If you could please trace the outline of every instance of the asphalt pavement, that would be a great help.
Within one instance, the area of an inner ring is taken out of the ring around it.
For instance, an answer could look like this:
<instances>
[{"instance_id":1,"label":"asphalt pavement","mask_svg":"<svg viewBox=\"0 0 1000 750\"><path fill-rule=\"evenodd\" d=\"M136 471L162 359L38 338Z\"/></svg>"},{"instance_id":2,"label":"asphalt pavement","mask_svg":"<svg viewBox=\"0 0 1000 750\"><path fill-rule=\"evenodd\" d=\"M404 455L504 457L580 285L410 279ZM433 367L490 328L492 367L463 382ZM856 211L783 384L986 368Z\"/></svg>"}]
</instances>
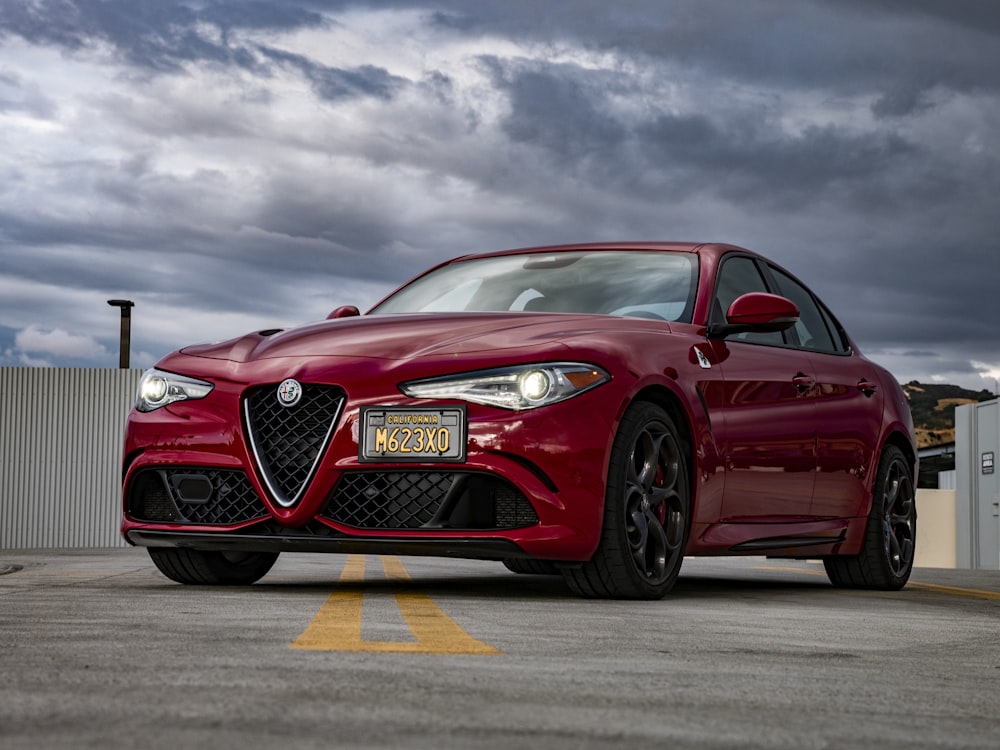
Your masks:
<instances>
[{"instance_id":1,"label":"asphalt pavement","mask_svg":"<svg viewBox=\"0 0 1000 750\"><path fill-rule=\"evenodd\" d=\"M187 587L170 582L157 572L142 549L0 551L0 748L369 748L547 748L660 747L683 748L1000 748L1000 572L917 569L908 588L894 593L844 591L831 588L817 563L772 561L764 558L688 559L673 593L659 602L588 601L572 596L558 577L516 575L491 562L372 556L285 555L263 580L249 588Z\"/></svg>"}]
</instances>

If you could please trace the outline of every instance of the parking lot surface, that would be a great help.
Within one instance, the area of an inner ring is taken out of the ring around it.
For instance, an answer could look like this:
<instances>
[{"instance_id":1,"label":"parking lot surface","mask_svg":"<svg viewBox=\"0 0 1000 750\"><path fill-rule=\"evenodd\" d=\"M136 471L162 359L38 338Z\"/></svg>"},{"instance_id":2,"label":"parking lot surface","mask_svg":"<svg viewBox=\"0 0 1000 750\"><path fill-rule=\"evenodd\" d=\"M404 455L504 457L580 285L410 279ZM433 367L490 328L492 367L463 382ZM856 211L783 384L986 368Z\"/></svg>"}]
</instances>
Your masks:
<instances>
[{"instance_id":1,"label":"parking lot surface","mask_svg":"<svg viewBox=\"0 0 1000 750\"><path fill-rule=\"evenodd\" d=\"M819 564L750 558L686 560L676 589L662 602L590 601L573 597L558 577L515 575L497 563L440 559L286 554L260 583L243 588L187 587L169 582L155 570L143 549L0 551L0 748L301 748L359 747L470 748L518 747L571 748L626 747L735 748L998 748L1000 738L1000 573L917 569L908 588L896 593L843 591L831 588Z\"/></svg>"}]
</instances>

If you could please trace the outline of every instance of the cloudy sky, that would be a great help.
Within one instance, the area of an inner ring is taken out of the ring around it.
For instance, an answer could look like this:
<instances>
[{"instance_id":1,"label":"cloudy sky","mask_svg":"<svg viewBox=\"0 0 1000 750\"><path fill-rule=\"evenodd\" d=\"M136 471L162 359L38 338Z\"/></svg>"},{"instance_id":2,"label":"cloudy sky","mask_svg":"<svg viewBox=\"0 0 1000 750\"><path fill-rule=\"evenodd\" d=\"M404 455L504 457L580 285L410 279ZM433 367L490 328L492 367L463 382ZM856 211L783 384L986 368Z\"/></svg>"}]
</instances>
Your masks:
<instances>
[{"instance_id":1,"label":"cloudy sky","mask_svg":"<svg viewBox=\"0 0 1000 750\"><path fill-rule=\"evenodd\" d=\"M1000 366L1000 7L994 0L621 0L403 0L368 3L306 0L0 0L0 365L117 367L119 314L106 299L133 299L132 365L148 366L179 345L314 320L343 303L365 308L425 266L461 253L558 242L628 239L726 241L759 250L801 277L833 308L866 353L890 368L901 381L947 382L994 390Z\"/></svg>"}]
</instances>

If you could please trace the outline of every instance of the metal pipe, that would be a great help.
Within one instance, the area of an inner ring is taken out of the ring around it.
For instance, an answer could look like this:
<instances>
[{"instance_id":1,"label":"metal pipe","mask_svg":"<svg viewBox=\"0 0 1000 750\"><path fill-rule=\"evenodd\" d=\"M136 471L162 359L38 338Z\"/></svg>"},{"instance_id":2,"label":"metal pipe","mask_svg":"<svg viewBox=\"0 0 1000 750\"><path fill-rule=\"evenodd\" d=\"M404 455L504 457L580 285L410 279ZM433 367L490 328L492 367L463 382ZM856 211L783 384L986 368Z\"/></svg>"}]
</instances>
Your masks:
<instances>
[{"instance_id":1,"label":"metal pipe","mask_svg":"<svg viewBox=\"0 0 1000 750\"><path fill-rule=\"evenodd\" d=\"M116 299L106 301L111 306L120 308L121 316L119 358L119 368L124 369L129 369L130 351L130 340L131 308L134 307L134 302L130 300Z\"/></svg>"}]
</instances>

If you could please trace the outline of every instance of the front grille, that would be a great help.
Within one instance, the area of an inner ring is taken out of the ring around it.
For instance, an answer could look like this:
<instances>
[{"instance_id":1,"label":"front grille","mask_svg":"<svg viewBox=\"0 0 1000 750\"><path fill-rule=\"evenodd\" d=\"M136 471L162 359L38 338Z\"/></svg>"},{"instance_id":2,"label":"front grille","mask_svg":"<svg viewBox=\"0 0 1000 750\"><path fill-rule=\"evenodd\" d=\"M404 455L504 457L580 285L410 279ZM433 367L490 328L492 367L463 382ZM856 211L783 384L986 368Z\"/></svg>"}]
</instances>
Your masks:
<instances>
[{"instance_id":1,"label":"front grille","mask_svg":"<svg viewBox=\"0 0 1000 750\"><path fill-rule=\"evenodd\" d=\"M365 472L346 472L335 487L322 516L338 523L360 529L508 529L531 526L539 521L528 499L507 481L487 475L465 472L414 471L410 472Z\"/></svg>"},{"instance_id":2,"label":"front grille","mask_svg":"<svg viewBox=\"0 0 1000 750\"><path fill-rule=\"evenodd\" d=\"M129 514L134 520L148 522L168 522L213 525L231 525L268 517L268 513L244 472L238 470L218 469L169 468L143 471L130 486L128 501Z\"/></svg>"},{"instance_id":3,"label":"front grille","mask_svg":"<svg viewBox=\"0 0 1000 750\"><path fill-rule=\"evenodd\" d=\"M246 423L251 446L265 483L277 502L284 507L290 507L301 497L313 475L332 433L344 401L344 392L336 387L304 383L302 397L298 403L289 407L281 405L276 396L277 386L263 386L248 391L245 401Z\"/></svg>"}]
</instances>

